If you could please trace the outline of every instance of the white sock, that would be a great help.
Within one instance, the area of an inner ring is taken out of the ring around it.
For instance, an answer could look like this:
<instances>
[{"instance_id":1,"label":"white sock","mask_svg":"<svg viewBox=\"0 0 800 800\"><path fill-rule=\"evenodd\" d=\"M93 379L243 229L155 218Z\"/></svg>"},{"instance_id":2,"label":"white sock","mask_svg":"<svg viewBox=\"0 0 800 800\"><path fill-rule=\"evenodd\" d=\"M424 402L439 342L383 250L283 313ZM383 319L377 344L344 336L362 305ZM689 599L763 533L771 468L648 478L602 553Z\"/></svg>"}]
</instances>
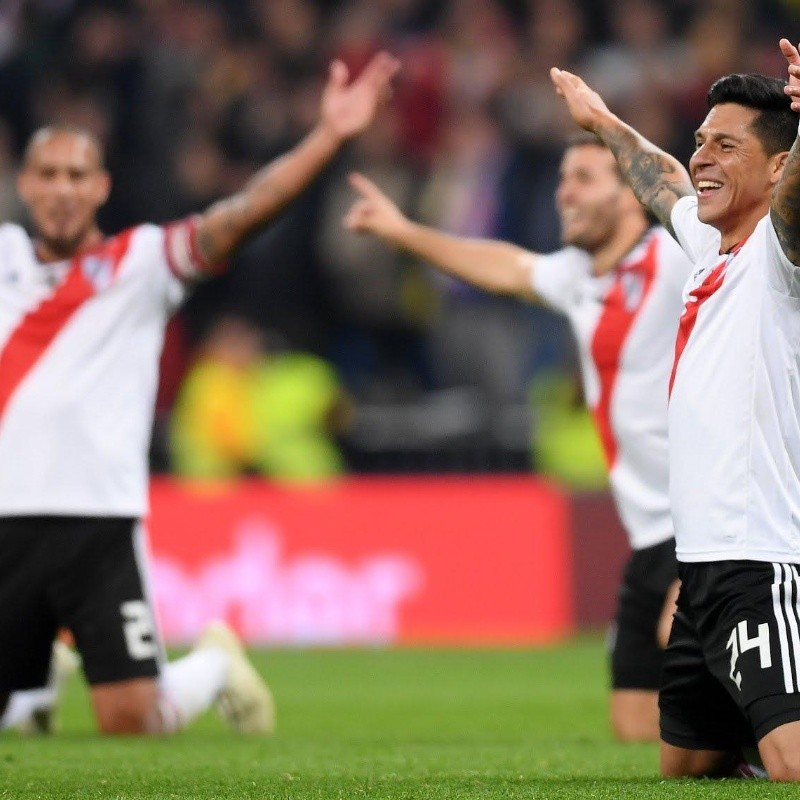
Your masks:
<instances>
[{"instance_id":1,"label":"white sock","mask_svg":"<svg viewBox=\"0 0 800 800\"><path fill-rule=\"evenodd\" d=\"M210 707L225 684L227 677L230 660L228 653L218 647L202 647L181 658L169 663L162 669L159 681L162 697L161 711L165 731L176 730L184 727L199 715Z\"/></svg>"},{"instance_id":2,"label":"white sock","mask_svg":"<svg viewBox=\"0 0 800 800\"><path fill-rule=\"evenodd\" d=\"M49 687L36 688L38 689L22 690L11 693L5 711L0 719L0 730L12 728L29 719L34 711L51 707L54 703L56 696L56 689Z\"/></svg>"}]
</instances>

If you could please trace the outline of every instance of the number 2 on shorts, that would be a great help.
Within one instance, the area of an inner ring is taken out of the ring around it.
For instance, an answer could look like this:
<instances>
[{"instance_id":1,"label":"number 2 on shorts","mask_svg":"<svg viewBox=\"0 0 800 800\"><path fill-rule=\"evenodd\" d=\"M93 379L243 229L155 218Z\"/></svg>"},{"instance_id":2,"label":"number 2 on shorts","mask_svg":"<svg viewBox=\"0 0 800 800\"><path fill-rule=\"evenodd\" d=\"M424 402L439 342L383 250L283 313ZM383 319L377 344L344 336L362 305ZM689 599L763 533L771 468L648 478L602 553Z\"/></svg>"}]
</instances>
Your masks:
<instances>
[{"instance_id":1,"label":"number 2 on shorts","mask_svg":"<svg viewBox=\"0 0 800 800\"><path fill-rule=\"evenodd\" d=\"M141 600L131 600L121 604L120 609L121 615L125 620L123 628L127 649L131 658L135 660L143 660L157 656L157 647L154 640L154 626L152 617L148 604Z\"/></svg>"}]
</instances>

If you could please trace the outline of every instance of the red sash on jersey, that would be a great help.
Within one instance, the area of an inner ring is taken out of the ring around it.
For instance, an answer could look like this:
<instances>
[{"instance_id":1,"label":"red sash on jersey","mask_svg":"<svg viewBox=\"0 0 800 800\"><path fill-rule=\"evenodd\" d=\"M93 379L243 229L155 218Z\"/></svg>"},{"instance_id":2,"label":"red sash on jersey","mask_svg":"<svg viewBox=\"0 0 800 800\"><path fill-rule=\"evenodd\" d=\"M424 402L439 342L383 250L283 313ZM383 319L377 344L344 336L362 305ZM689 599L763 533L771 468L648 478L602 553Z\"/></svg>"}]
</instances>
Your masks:
<instances>
[{"instance_id":1,"label":"red sash on jersey","mask_svg":"<svg viewBox=\"0 0 800 800\"><path fill-rule=\"evenodd\" d=\"M603 310L591 342L591 355L597 371L600 384L600 396L593 413L609 469L615 464L618 447L611 420L611 405L613 390L619 375L622 350L633 324L647 297L652 286L656 271L658 239L653 236L641 260L636 263L619 268L616 273L614 282L603 299Z\"/></svg>"},{"instance_id":2,"label":"red sash on jersey","mask_svg":"<svg viewBox=\"0 0 800 800\"><path fill-rule=\"evenodd\" d=\"M695 325L700 307L722 286L728 264L738 253L747 241L747 237L736 245L726 256L706 277L701 284L694 288L689 294L690 299L686 301L685 309L680 319L679 327L676 339L674 360L669 383L669 398L671 395L678 365L678 364Z\"/></svg>"},{"instance_id":3,"label":"red sash on jersey","mask_svg":"<svg viewBox=\"0 0 800 800\"><path fill-rule=\"evenodd\" d=\"M0 421L14 392L79 308L116 277L120 264L128 249L133 229L107 240L100 246L74 257L66 277L51 295L24 316L9 337L0 353Z\"/></svg>"}]
</instances>

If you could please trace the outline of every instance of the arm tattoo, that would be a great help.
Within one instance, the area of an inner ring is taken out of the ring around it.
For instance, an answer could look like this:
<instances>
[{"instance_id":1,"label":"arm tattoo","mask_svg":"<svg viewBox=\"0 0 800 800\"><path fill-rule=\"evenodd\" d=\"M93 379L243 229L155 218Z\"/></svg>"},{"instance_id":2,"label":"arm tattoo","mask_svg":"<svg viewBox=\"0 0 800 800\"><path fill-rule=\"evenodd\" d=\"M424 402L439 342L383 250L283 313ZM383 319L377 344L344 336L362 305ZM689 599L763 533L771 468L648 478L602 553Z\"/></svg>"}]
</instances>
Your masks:
<instances>
[{"instance_id":1,"label":"arm tattoo","mask_svg":"<svg viewBox=\"0 0 800 800\"><path fill-rule=\"evenodd\" d=\"M773 195L770 210L770 216L782 249L789 260L794 264L800 266L800 150L796 142L790 152L786 162L781 180Z\"/></svg>"},{"instance_id":2,"label":"arm tattoo","mask_svg":"<svg viewBox=\"0 0 800 800\"><path fill-rule=\"evenodd\" d=\"M214 204L204 215L204 221L198 236L198 244L204 257L211 264L227 259L232 253L245 239L263 227L291 200L291 196L267 176L257 175L241 192Z\"/></svg>"},{"instance_id":3,"label":"arm tattoo","mask_svg":"<svg viewBox=\"0 0 800 800\"><path fill-rule=\"evenodd\" d=\"M691 194L693 190L687 175L680 167L674 159L629 131L616 132L603 138L614 154L624 177L641 203L651 211L674 237L674 231L671 224L671 211L676 201L682 197Z\"/></svg>"},{"instance_id":4,"label":"arm tattoo","mask_svg":"<svg viewBox=\"0 0 800 800\"><path fill-rule=\"evenodd\" d=\"M229 198L217 203L209 209L205 216L204 223L199 229L197 242L202 255L209 264L214 264L227 258L234 246L243 236L241 218L243 214L242 206L247 203L239 194Z\"/></svg>"}]
</instances>

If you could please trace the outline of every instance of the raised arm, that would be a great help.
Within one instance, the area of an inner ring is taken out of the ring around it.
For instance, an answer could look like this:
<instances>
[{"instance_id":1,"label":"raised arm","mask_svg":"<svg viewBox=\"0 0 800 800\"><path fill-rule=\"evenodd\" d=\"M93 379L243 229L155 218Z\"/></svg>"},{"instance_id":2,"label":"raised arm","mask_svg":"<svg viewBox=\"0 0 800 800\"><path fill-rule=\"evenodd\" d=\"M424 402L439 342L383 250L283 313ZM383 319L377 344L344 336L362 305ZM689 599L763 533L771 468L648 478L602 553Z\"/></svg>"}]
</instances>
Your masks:
<instances>
[{"instance_id":1,"label":"raised arm","mask_svg":"<svg viewBox=\"0 0 800 800\"><path fill-rule=\"evenodd\" d=\"M355 173L348 178L359 196L344 218L344 226L353 232L373 234L388 244L411 253L445 273L492 293L509 295L534 301L536 297L531 285L531 274L536 256L520 247L499 241L475 239L453 236L408 219L399 209L376 185L361 174Z\"/></svg>"},{"instance_id":2,"label":"raised arm","mask_svg":"<svg viewBox=\"0 0 800 800\"><path fill-rule=\"evenodd\" d=\"M770 216L782 248L787 258L794 264L800 266L800 147L796 138L784 166L782 177L773 194L770 207ZM792 100L791 107L793 111L800 112L800 54L795 46L786 39L780 39L780 48L788 63L788 83L785 90Z\"/></svg>"},{"instance_id":3,"label":"raised arm","mask_svg":"<svg viewBox=\"0 0 800 800\"><path fill-rule=\"evenodd\" d=\"M350 83L348 71L343 61L334 61L322 96L320 118L315 128L292 149L266 166L254 175L241 191L212 205L201 217L198 224L197 243L204 259L209 263L223 262L248 238L269 222L275 215L300 194L328 163L346 140L358 134L368 127L382 103L389 97L391 80L399 68L399 61L383 51L374 57L355 80Z\"/></svg>"},{"instance_id":4,"label":"raised arm","mask_svg":"<svg viewBox=\"0 0 800 800\"><path fill-rule=\"evenodd\" d=\"M587 86L580 77L554 67L550 73L557 93L564 98L571 116L583 128L596 134L612 151L626 180L641 203L651 211L674 236L670 217L673 206L683 196L695 194L688 172L678 160L657 147L611 112L599 95Z\"/></svg>"}]
</instances>

